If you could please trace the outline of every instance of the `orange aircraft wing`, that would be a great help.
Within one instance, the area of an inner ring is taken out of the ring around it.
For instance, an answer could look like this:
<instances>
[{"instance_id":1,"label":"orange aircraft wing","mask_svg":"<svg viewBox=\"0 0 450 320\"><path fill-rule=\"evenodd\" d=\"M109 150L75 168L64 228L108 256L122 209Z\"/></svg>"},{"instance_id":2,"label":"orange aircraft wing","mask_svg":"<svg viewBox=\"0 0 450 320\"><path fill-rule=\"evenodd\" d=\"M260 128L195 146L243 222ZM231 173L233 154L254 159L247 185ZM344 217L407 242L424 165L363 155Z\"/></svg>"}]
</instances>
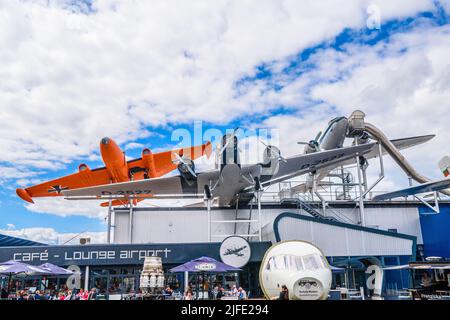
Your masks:
<instances>
[{"instance_id":1,"label":"orange aircraft wing","mask_svg":"<svg viewBox=\"0 0 450 320\"><path fill-rule=\"evenodd\" d=\"M194 160L204 155L210 156L212 151L212 146L211 142L206 142L208 143L202 145L191 147L175 149L158 153L153 154L156 170L156 177L162 176L176 169L178 164L173 163L174 158L174 153L176 153L187 158ZM144 165L141 158L128 161L129 168L138 167L144 167ZM134 176L135 180L143 179L143 173L137 173L139 174Z\"/></svg>"},{"instance_id":2,"label":"orange aircraft wing","mask_svg":"<svg viewBox=\"0 0 450 320\"><path fill-rule=\"evenodd\" d=\"M110 179L106 167L96 169L90 170L86 170L49 181L24 189L17 189L16 192L19 197L26 201L33 203L32 197L44 197L61 196L61 190L82 188L85 187L106 184L110 183Z\"/></svg>"}]
</instances>

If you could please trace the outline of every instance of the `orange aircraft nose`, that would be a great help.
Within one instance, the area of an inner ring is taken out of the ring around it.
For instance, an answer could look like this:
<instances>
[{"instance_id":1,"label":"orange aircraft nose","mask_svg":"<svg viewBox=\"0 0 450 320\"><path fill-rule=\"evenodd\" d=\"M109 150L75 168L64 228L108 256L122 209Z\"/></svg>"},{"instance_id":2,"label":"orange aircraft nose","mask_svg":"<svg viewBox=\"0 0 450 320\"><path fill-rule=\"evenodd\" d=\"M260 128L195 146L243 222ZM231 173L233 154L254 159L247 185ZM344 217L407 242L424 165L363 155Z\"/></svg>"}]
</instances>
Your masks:
<instances>
[{"instance_id":1,"label":"orange aircraft nose","mask_svg":"<svg viewBox=\"0 0 450 320\"><path fill-rule=\"evenodd\" d=\"M21 188L17 188L16 191L17 195L24 200L31 203L35 203L34 202L31 197L27 191Z\"/></svg>"},{"instance_id":2,"label":"orange aircraft nose","mask_svg":"<svg viewBox=\"0 0 450 320\"><path fill-rule=\"evenodd\" d=\"M110 143L111 139L109 137L106 137L102 138L100 143L103 145L106 145Z\"/></svg>"}]
</instances>

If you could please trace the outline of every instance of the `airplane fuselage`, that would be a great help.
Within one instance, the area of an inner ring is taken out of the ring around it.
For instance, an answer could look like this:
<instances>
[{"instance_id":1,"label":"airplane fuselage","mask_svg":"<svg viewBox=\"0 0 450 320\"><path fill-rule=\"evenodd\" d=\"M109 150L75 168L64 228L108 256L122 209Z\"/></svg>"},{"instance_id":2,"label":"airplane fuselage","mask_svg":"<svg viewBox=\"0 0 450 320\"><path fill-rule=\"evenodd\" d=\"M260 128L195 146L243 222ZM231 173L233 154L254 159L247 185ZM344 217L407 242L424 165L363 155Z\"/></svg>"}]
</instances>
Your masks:
<instances>
[{"instance_id":1,"label":"airplane fuselage","mask_svg":"<svg viewBox=\"0 0 450 320\"><path fill-rule=\"evenodd\" d=\"M122 182L129 181L129 170L125 156L124 152L120 148L112 139L106 137L101 140L100 145L100 152L104 163L107 169L112 182Z\"/></svg>"},{"instance_id":2,"label":"airplane fuselage","mask_svg":"<svg viewBox=\"0 0 450 320\"><path fill-rule=\"evenodd\" d=\"M321 150L330 150L338 148L342 148L345 139L348 126L348 119L344 117L339 117L330 121L328 126L324 133L320 138L318 142L319 142L319 146Z\"/></svg>"}]
</instances>

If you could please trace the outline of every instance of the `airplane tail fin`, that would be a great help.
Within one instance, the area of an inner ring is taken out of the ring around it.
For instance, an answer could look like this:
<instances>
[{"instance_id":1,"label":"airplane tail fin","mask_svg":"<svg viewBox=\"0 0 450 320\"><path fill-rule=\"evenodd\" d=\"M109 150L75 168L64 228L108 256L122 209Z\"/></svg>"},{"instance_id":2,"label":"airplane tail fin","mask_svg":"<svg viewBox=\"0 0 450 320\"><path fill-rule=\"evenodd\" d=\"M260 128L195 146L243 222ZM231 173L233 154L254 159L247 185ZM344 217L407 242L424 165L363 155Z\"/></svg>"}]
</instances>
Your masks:
<instances>
[{"instance_id":1,"label":"airplane tail fin","mask_svg":"<svg viewBox=\"0 0 450 320\"><path fill-rule=\"evenodd\" d=\"M446 177L448 177L450 174L450 157L448 156L444 156L439 162L438 164L441 171L444 175Z\"/></svg>"}]
</instances>

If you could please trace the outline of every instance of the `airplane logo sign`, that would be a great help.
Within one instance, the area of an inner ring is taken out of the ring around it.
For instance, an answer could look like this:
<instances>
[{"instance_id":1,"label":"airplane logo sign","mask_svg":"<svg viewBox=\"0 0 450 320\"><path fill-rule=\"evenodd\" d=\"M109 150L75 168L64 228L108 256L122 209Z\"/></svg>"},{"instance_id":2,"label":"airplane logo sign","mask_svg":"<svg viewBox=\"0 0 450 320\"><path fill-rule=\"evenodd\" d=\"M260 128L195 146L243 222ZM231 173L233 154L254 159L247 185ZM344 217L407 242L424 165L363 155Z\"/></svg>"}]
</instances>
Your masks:
<instances>
[{"instance_id":1,"label":"airplane logo sign","mask_svg":"<svg viewBox=\"0 0 450 320\"><path fill-rule=\"evenodd\" d=\"M243 250L247 248L246 244L245 246L244 246L237 248L230 248L225 251L224 255L235 255L240 257L244 256L244 253L242 253Z\"/></svg>"}]
</instances>

